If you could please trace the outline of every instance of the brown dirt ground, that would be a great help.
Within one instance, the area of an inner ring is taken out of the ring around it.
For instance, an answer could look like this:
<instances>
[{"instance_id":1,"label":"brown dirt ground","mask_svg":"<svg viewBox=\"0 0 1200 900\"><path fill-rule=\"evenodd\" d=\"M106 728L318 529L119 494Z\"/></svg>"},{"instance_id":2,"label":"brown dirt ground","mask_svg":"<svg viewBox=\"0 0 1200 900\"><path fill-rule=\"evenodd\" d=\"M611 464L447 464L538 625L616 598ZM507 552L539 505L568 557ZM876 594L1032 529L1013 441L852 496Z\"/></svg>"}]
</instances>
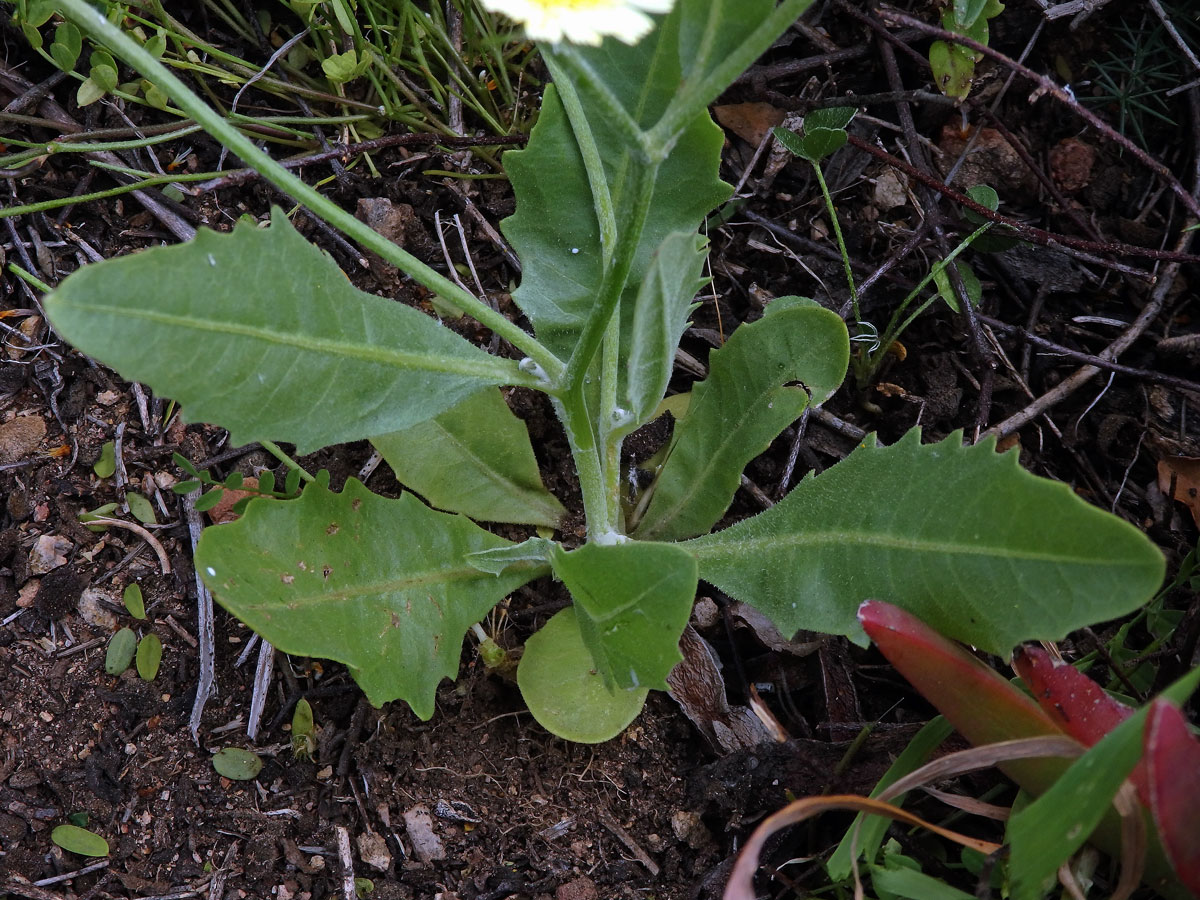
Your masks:
<instances>
[{"instance_id":1,"label":"brown dirt ground","mask_svg":"<svg viewBox=\"0 0 1200 900\"><path fill-rule=\"evenodd\" d=\"M354 874L372 879L375 898L571 900L715 898L748 828L792 797L828 791L866 793L929 711L877 657L832 638L773 650L733 615L701 614L694 623L723 658L730 702L744 704L754 684L793 739L732 752L716 750L668 697L658 695L621 738L596 747L565 744L532 723L514 686L487 674L468 645L459 682L442 684L435 718L421 723L403 703L370 709L341 666L279 655L258 744L245 738L254 657L237 664L252 635L224 612L217 612L217 690L203 717L198 746L187 732L197 673L195 589L186 527L170 488L176 451L222 475L273 463L253 447L233 454L217 428L163 424L164 402L153 397L143 414L129 385L60 344L35 321L15 280L5 274L0 303L43 349L22 351L10 338L0 360L0 427L22 418L0 457L0 861L0 895L35 898L321 898L342 896L338 829L352 841ZM1155 462L1168 455L1200 455L1194 394L1120 375L1106 392L1101 376L1052 412L1059 434L1044 422L1019 431L1023 463L1144 527L1175 564L1197 537L1191 520L1157 492ZM793 237L741 217L713 232L714 301L701 307L683 348L699 359L738 322L758 317L764 296L798 292L840 305L844 286L811 176L795 162L770 181L755 174L746 208ZM842 419L891 440L918 423L934 438L976 424L982 375L958 319L934 310L904 337L907 353L864 398L845 388L827 407ZM977 262L987 289L983 312L1023 327L1038 305L1037 334L1087 353L1100 351L1116 332L1084 315L1130 320L1146 300L1146 283L1039 248ZM1175 240L1182 214L1143 169L1024 86L1007 95L998 113L1042 165L1062 139L1081 137L1096 158L1087 172L1055 170L1071 187L1070 204L1105 235L1152 246ZM887 206L890 169L863 154L845 151L829 168L852 255L869 273L902 245L925 214L911 183ZM724 99L796 110L802 98L889 89L874 48L858 58L783 74L762 67ZM97 479L91 465L120 428L129 487L162 498L156 535L170 560L168 575L144 541L126 530L94 533L78 525L78 512L123 499L113 479ZM352 172L328 190L350 209L363 197L412 204L408 246L438 263L432 211L460 208L440 183L412 178L376 181ZM109 258L172 238L131 197L72 209L71 231ZM1187 265L1155 325L1121 361L1194 379L1197 351L1161 345L1162 338L1194 334L1194 265ZM791 482L842 457L855 441L814 420L799 441L791 428L746 473L757 489L776 497L793 450L800 458ZM1000 190L1006 211L1053 231L1076 234L1076 225L1002 149L973 161ZM51 283L78 266L76 248L54 215L22 219L0 235L10 260L29 254ZM579 504L562 437L537 397L515 392L512 406L529 422L548 485L575 511ZM836 843L846 820L832 817L787 837L774 859L799 859L770 890L790 898L822 883L812 859ZM1056 57L1077 68L1107 44L1107 28L1135 4L1117 2L1077 33L1055 25L1039 41L1030 62L1050 72ZM163 666L154 682L104 674L105 640L122 624L156 633L164 645ZM275 197L251 185L187 199L180 212L195 223L225 229L244 211L261 218ZM565 601L554 585L534 583L514 596L497 628L502 641L515 646ZM49 830L79 813L112 844L106 866L61 880L86 862L51 845ZM1200 611L1196 596L1180 591L1171 604L1185 614L1176 635L1157 657L1159 684L1193 662ZM15 203L68 193L81 177L77 160L56 156L34 175L8 181ZM865 312L879 321L938 250L929 238L865 299ZM252 746L266 764L253 782L231 782L213 771L210 755L222 746ZM362 287L421 305L425 298L390 272L364 272L341 248L325 244ZM319 730L311 760L293 755L286 723L300 695L311 700ZM468 222L475 264L502 304L511 275L495 248ZM993 46L1017 54L1037 24L1036 10L1014 3L998 24ZM330 469L335 488L364 465L370 448L360 443L310 456L305 464ZM1010 371L1000 367L985 422L996 423L1029 401ZM1048 390L1074 368L1070 360L1035 352L1023 370L1035 395ZM821 24L838 48L864 47L870 34L844 11L827 4ZM1159 128L1153 150L1185 181L1196 148ZM476 204L493 223L512 209L505 185L465 181ZM919 106L916 129L935 143L960 114L945 105ZM7 31L5 67L35 81L51 74ZM50 93L91 129L123 124L109 106L75 110L63 85ZM730 130L724 178L736 183L755 148ZM815 57L826 50L794 34L764 64ZM124 585L141 584L150 618L135 624L120 603ZM653 426L629 442L632 457L647 457L667 436ZM864 722L882 722L837 777L833 773ZM856 133L894 148L893 132L861 119ZM218 148L198 137L196 166L212 168ZM367 482L382 494L400 489L383 466ZM1003 79L985 64L980 94L990 101ZM901 54L908 87L926 87L925 73ZM731 520L761 508L746 490L730 511ZM36 570L38 547L65 560L48 573ZM375 159L382 172L403 156L391 150ZM999 344L1018 362L1022 347L1005 338ZM18 92L0 79L0 105ZM962 787L979 793L995 782L985 778ZM925 847L920 838L900 836L909 851ZM421 852L432 834L442 858ZM439 167L462 166L462 158L443 155ZM405 824L424 808L430 825ZM894 121L893 105L869 110Z\"/></svg>"}]
</instances>

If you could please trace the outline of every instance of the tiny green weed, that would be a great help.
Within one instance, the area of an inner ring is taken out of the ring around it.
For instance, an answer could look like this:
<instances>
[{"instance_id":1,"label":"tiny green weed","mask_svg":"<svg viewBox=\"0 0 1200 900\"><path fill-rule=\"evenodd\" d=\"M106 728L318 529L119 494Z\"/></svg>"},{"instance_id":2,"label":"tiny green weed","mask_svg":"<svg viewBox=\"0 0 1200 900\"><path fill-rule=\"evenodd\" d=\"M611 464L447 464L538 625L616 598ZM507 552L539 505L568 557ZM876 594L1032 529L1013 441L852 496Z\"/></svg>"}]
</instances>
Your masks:
<instances>
[{"instance_id":1,"label":"tiny green weed","mask_svg":"<svg viewBox=\"0 0 1200 900\"><path fill-rule=\"evenodd\" d=\"M1115 113L1115 126L1121 134L1133 137L1143 148L1152 146L1147 133L1164 128L1172 130L1179 128L1177 108L1171 101L1177 87L1195 74L1189 62L1172 39L1160 18L1144 8L1136 18L1116 17L1106 34L1112 46L1085 67L1083 77L1089 82L1078 87L1079 101L1104 112ZM1164 4L1164 8L1180 36L1193 49L1200 47L1200 15L1181 4Z\"/></svg>"}]
</instances>

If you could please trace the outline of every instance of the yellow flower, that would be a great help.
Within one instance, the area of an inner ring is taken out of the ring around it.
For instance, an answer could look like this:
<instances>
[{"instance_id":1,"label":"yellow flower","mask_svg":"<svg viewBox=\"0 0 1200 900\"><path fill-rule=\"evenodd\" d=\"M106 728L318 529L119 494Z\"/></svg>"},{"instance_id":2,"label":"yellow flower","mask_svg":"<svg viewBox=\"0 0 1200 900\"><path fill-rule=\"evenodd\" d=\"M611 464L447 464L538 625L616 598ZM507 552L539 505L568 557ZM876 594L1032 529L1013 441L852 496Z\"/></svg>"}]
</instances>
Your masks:
<instances>
[{"instance_id":1,"label":"yellow flower","mask_svg":"<svg viewBox=\"0 0 1200 900\"><path fill-rule=\"evenodd\" d=\"M581 44L598 45L604 36L614 36L628 44L637 43L653 26L653 22L646 13L665 13L670 11L675 0L481 0L483 8L500 13L524 25L527 38L554 43L565 41Z\"/></svg>"}]
</instances>

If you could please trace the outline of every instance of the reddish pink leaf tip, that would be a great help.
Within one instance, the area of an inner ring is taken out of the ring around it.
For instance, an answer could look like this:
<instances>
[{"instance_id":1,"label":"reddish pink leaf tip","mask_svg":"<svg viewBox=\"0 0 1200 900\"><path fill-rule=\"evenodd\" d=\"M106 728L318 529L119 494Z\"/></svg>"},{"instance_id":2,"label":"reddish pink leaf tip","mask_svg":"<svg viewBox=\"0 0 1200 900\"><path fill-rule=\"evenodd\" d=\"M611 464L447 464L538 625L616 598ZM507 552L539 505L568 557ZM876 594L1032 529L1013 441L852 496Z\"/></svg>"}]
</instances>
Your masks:
<instances>
[{"instance_id":1,"label":"reddish pink leaf tip","mask_svg":"<svg viewBox=\"0 0 1200 900\"><path fill-rule=\"evenodd\" d=\"M1099 684L1067 663L1055 660L1040 646L1024 646L1014 652L1013 667L1025 682L1044 711L1068 733L1086 746L1092 746L1134 712L1132 708L1109 696Z\"/></svg>"},{"instance_id":2,"label":"reddish pink leaf tip","mask_svg":"<svg viewBox=\"0 0 1200 900\"><path fill-rule=\"evenodd\" d=\"M1150 706L1144 736L1144 762L1150 797L1150 808L1164 848L1182 884L1196 896L1200 898L1200 741L1192 734L1181 710L1166 700L1158 699Z\"/></svg>"}]
</instances>

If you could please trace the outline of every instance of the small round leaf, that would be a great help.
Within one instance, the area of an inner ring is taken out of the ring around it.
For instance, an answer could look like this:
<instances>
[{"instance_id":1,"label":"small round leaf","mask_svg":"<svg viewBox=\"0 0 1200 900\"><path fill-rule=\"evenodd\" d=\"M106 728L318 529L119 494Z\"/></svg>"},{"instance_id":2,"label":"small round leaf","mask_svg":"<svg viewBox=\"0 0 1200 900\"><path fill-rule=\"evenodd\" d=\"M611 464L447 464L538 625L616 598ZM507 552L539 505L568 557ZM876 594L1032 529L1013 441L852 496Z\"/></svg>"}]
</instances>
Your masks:
<instances>
[{"instance_id":1,"label":"small round leaf","mask_svg":"<svg viewBox=\"0 0 1200 900\"><path fill-rule=\"evenodd\" d=\"M65 824L55 827L51 834L51 840L60 847L68 851L87 857L103 857L109 855L109 845L103 837L95 833L74 825Z\"/></svg>"},{"instance_id":2,"label":"small round leaf","mask_svg":"<svg viewBox=\"0 0 1200 900\"><path fill-rule=\"evenodd\" d=\"M147 633L138 644L136 656L136 666L140 677L146 681L153 681L158 672L162 656L162 645L160 639L154 633Z\"/></svg>"},{"instance_id":3,"label":"small round leaf","mask_svg":"<svg viewBox=\"0 0 1200 900\"><path fill-rule=\"evenodd\" d=\"M285 478L284 489L284 494L291 495L297 493L300 482L301 474L299 469L294 468L289 470Z\"/></svg>"},{"instance_id":4,"label":"small round leaf","mask_svg":"<svg viewBox=\"0 0 1200 900\"><path fill-rule=\"evenodd\" d=\"M185 457L178 453L172 453L173 463L194 478L199 478L199 473L194 465Z\"/></svg>"},{"instance_id":5,"label":"small round leaf","mask_svg":"<svg viewBox=\"0 0 1200 900\"><path fill-rule=\"evenodd\" d=\"M157 524L154 508L150 501L142 494L130 491L125 497L131 514L139 521L145 524Z\"/></svg>"},{"instance_id":6,"label":"small round leaf","mask_svg":"<svg viewBox=\"0 0 1200 900\"><path fill-rule=\"evenodd\" d=\"M646 688L609 690L593 664L591 655L583 641L573 607L568 607L555 615L536 633L528 639L517 673L518 686L533 717L546 729L565 739L581 743L599 743L617 736L640 713L648 693Z\"/></svg>"},{"instance_id":7,"label":"small round leaf","mask_svg":"<svg viewBox=\"0 0 1200 900\"><path fill-rule=\"evenodd\" d=\"M139 620L145 620L146 614L142 592L138 583L130 583L124 590L122 599L125 607L132 617Z\"/></svg>"},{"instance_id":8,"label":"small round leaf","mask_svg":"<svg viewBox=\"0 0 1200 900\"><path fill-rule=\"evenodd\" d=\"M93 78L89 77L77 88L76 102L81 107L89 105L99 100L105 95L106 91Z\"/></svg>"},{"instance_id":9,"label":"small round leaf","mask_svg":"<svg viewBox=\"0 0 1200 900\"><path fill-rule=\"evenodd\" d=\"M98 477L104 479L111 477L115 472L115 441L107 441L102 446L100 456L93 466L93 470Z\"/></svg>"},{"instance_id":10,"label":"small round leaf","mask_svg":"<svg viewBox=\"0 0 1200 900\"><path fill-rule=\"evenodd\" d=\"M133 659L137 643L136 636L132 629L125 627L115 633L110 640L106 655L105 670L108 675L119 675L128 668Z\"/></svg>"},{"instance_id":11,"label":"small round leaf","mask_svg":"<svg viewBox=\"0 0 1200 900\"><path fill-rule=\"evenodd\" d=\"M981 183L968 188L966 192L969 197L977 203L989 209L994 212L998 209L999 203L999 198L997 192L993 188L986 184Z\"/></svg>"},{"instance_id":12,"label":"small round leaf","mask_svg":"<svg viewBox=\"0 0 1200 900\"><path fill-rule=\"evenodd\" d=\"M221 749L212 759L214 769L221 775L231 780L242 781L253 780L262 769L263 763L260 757L253 753L239 748L229 747Z\"/></svg>"},{"instance_id":13,"label":"small round leaf","mask_svg":"<svg viewBox=\"0 0 1200 900\"><path fill-rule=\"evenodd\" d=\"M195 512L204 512L216 506L221 500L224 494L224 489L219 486L212 489L197 499L194 505Z\"/></svg>"}]
</instances>

